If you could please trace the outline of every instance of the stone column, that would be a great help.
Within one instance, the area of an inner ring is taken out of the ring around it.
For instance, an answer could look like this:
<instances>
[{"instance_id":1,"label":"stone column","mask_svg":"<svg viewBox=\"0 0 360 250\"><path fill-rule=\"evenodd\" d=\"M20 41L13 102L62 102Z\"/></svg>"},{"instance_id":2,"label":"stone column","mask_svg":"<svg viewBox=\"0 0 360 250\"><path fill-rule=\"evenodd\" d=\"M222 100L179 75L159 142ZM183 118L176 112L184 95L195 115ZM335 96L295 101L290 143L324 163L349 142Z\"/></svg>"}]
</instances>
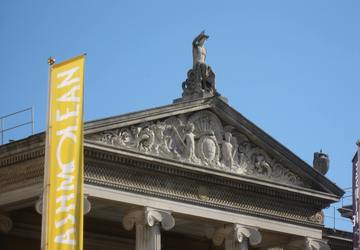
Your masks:
<instances>
[{"instance_id":1,"label":"stone column","mask_svg":"<svg viewBox=\"0 0 360 250\"><path fill-rule=\"evenodd\" d=\"M12 221L8 216L1 214L0 215L0 232L3 233L7 233L11 230L13 226L13 222Z\"/></svg>"},{"instance_id":2,"label":"stone column","mask_svg":"<svg viewBox=\"0 0 360 250\"><path fill-rule=\"evenodd\" d=\"M236 224L232 225L228 225L217 229L213 236L213 241L214 245L219 246L225 241L225 250L249 250L249 245L254 246L260 243L262 238L260 233L259 233L258 229Z\"/></svg>"},{"instance_id":3,"label":"stone column","mask_svg":"<svg viewBox=\"0 0 360 250\"><path fill-rule=\"evenodd\" d=\"M173 228L175 224L175 220L169 211L160 210L146 207L147 208L132 211L125 215L123 219L123 225L126 230L132 230L135 225L136 229L136 250L161 250L161 228L165 230L169 230Z\"/></svg>"}]
</instances>

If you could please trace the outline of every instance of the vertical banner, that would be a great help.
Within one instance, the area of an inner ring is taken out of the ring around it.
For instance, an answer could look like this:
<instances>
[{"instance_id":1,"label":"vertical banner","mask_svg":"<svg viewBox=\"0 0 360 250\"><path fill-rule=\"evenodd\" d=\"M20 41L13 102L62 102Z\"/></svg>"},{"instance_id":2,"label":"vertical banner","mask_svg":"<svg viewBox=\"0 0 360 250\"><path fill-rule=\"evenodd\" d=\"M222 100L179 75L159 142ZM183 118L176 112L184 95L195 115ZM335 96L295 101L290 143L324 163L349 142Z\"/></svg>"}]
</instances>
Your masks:
<instances>
[{"instance_id":1,"label":"vertical banner","mask_svg":"<svg viewBox=\"0 0 360 250\"><path fill-rule=\"evenodd\" d=\"M64 62L50 66L50 75L49 106L47 140L44 185L44 195L42 233L42 249L49 250L79 250L83 249L83 173L84 169L83 156L83 98L84 66L85 54Z\"/></svg>"},{"instance_id":2,"label":"vertical banner","mask_svg":"<svg viewBox=\"0 0 360 250\"><path fill-rule=\"evenodd\" d=\"M352 161L353 166L352 177L352 192L353 220L353 249L356 250L360 250L359 247L360 247L359 240L360 240L359 235L359 215L360 217L359 208L359 201L360 203L359 196L359 171L360 165L359 161L360 161L359 157L359 153L360 149L355 155Z\"/></svg>"}]
</instances>

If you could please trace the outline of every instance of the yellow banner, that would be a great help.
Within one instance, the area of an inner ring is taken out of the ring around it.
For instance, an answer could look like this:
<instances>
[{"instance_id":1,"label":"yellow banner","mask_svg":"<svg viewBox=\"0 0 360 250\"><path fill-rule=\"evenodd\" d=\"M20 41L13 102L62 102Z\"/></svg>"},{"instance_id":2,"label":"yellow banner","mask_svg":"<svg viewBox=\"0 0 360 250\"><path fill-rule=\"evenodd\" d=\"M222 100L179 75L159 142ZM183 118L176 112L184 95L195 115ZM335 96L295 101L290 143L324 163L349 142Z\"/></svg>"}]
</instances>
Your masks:
<instances>
[{"instance_id":1,"label":"yellow banner","mask_svg":"<svg viewBox=\"0 0 360 250\"><path fill-rule=\"evenodd\" d=\"M49 125L47 138L48 142L45 172L45 181L49 182L45 189L45 203L43 216L46 216L43 222L43 237L42 248L48 250L75 250L83 249L83 174L84 170L83 155L83 94L84 72L84 55L83 55L50 67L50 73Z\"/></svg>"}]
</instances>

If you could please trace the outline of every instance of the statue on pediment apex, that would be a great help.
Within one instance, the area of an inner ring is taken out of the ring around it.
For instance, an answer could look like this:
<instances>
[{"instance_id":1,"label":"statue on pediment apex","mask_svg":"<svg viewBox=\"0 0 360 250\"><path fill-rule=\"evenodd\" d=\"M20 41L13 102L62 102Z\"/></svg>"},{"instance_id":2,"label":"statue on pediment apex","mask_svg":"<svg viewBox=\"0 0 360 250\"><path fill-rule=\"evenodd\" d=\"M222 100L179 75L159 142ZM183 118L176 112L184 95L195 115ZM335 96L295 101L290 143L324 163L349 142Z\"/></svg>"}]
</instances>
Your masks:
<instances>
[{"instance_id":1,"label":"statue on pediment apex","mask_svg":"<svg viewBox=\"0 0 360 250\"><path fill-rule=\"evenodd\" d=\"M202 31L200 34L195 37L192 43L193 63L193 67L188 72L186 81L182 85L183 90L182 99L186 100L214 96L219 96L219 94L216 90L215 85L215 74L210 66L205 63L207 51L204 45L205 41L210 37L204 33L206 31Z\"/></svg>"}]
</instances>

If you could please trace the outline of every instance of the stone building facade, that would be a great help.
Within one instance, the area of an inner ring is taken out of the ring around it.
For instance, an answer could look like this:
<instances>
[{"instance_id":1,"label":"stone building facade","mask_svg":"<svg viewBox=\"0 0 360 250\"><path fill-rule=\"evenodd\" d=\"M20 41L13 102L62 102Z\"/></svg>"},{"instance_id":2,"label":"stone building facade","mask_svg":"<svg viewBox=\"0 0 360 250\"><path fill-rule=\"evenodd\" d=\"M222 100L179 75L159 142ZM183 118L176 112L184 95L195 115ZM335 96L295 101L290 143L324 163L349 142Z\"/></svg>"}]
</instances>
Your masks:
<instances>
[{"instance_id":1,"label":"stone building facade","mask_svg":"<svg viewBox=\"0 0 360 250\"><path fill-rule=\"evenodd\" d=\"M182 97L170 105L85 123L85 141L84 145L85 165L84 190L86 198L85 203L84 244L86 250L161 250L221 250L249 249L268 250L298 250L351 249L348 239L349 235L324 230L324 215L322 210L340 199L344 192L324 176L327 169L326 158L319 158L318 168L313 168L230 106L215 88L215 75L210 66L205 64L206 50L203 45L208 37L203 31L193 40L193 68L188 71L186 82L182 83L183 91ZM0 245L2 250L39 249L41 234L41 209L44 167L45 134L41 133L0 147Z\"/></svg>"},{"instance_id":2,"label":"stone building facade","mask_svg":"<svg viewBox=\"0 0 360 250\"><path fill-rule=\"evenodd\" d=\"M322 209L339 200L344 192L321 173L310 166L227 104L221 97L212 96L176 103L166 106L85 123L85 191L89 211L85 216L85 249L151 249L177 250L194 249L329 249L331 234L324 232ZM35 211L40 205L43 181L45 133L41 133L0 147L0 243L3 249L40 249L41 215Z\"/></svg>"}]
</instances>

